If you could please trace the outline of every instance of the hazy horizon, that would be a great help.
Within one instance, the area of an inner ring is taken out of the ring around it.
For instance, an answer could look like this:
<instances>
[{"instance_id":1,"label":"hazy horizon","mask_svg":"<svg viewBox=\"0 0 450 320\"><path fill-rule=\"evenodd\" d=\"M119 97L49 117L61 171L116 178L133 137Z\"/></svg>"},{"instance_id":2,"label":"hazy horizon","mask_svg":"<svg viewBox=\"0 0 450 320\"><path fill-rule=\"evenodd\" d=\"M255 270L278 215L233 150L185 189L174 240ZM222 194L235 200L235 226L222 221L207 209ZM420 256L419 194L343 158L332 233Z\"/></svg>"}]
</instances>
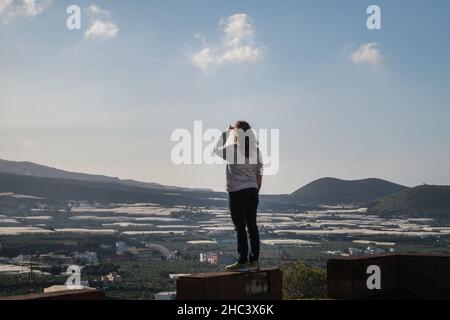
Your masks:
<instances>
[{"instance_id":1,"label":"hazy horizon","mask_svg":"<svg viewBox=\"0 0 450 320\"><path fill-rule=\"evenodd\" d=\"M99 174L95 172L84 172L77 170L67 170L63 168L52 167L45 164L40 163L36 163L24 160L22 161L18 161L7 159L0 159L1 160L14 162L21 163L26 162L55 169L73 173L94 175L98 175L105 176L113 178L117 178L121 180L129 180L129 179L141 182L152 183L156 183L162 185L175 187L188 188L203 189L207 189L219 192L223 192L223 190L219 190L211 188L205 187L194 187L187 185L186 186L180 185L168 185L161 183L157 181L147 181L138 179L134 179L127 177L123 177L115 175L107 175ZM371 179L379 179L383 180L408 187L414 187L417 185L404 185L395 181L388 180L381 177L368 177L356 179L348 179L344 177L338 177L322 176L298 186L294 190L284 193L271 193L269 195L285 194L289 194L296 191L300 188L316 180L321 179L329 178L333 179L337 179L347 181L351 181ZM269 194L263 191L262 190L262 194Z\"/></svg>"},{"instance_id":2,"label":"hazy horizon","mask_svg":"<svg viewBox=\"0 0 450 320\"><path fill-rule=\"evenodd\" d=\"M408 186L427 184L450 185L450 107L450 42L448 38L450 1L438 0L431 4L424 1L368 1L350 0L345 2L315 1L217 1L213 6L206 0L192 2L166 1L147 1L138 5L117 1L76 1L82 10L81 30L67 30L66 25L68 1L30 1L22 6L20 0L0 1L0 159L32 162L68 171L96 174L191 188L208 188L223 192L225 184L225 167L217 165L174 166L171 161L171 133L178 128L192 129L194 121L201 120L206 128L225 129L237 120L248 120L255 128L280 129L280 172L265 179L262 192L266 194L289 193L318 178L333 177L349 180L379 178ZM382 11L382 30L368 30L366 9L369 4L378 4Z\"/></svg>"}]
</instances>

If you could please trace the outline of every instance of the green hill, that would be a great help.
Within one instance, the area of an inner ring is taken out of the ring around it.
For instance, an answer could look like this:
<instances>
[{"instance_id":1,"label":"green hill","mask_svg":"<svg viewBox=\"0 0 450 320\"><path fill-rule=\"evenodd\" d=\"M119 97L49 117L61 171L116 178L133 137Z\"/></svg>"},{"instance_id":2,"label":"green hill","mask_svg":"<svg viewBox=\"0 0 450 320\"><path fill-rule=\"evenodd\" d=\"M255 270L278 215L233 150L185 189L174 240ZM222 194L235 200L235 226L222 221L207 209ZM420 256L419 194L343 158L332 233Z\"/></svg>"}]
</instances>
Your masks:
<instances>
[{"instance_id":1,"label":"green hill","mask_svg":"<svg viewBox=\"0 0 450 320\"><path fill-rule=\"evenodd\" d=\"M379 199L370 206L368 211L386 216L403 215L414 217L425 217L450 218L450 186L421 185L413 188L407 189L399 193Z\"/></svg>"},{"instance_id":2,"label":"green hill","mask_svg":"<svg viewBox=\"0 0 450 320\"><path fill-rule=\"evenodd\" d=\"M333 178L323 178L314 181L302 187L288 196L290 200L296 203L322 205L362 205L366 203L370 203L378 199L401 191L407 189L407 187L380 179L375 178L358 180L344 180Z\"/></svg>"},{"instance_id":3,"label":"green hill","mask_svg":"<svg viewBox=\"0 0 450 320\"><path fill-rule=\"evenodd\" d=\"M0 173L20 175L33 177L50 178L76 180L89 182L112 183L119 183L126 186L153 189L162 189L176 191L182 190L187 191L194 189L183 188L172 186L161 185L161 184L150 182L144 182L127 179L122 180L116 177L112 177L101 175L97 175L66 171L59 169L26 161L20 162L0 159ZM205 191L212 191L210 190L202 190Z\"/></svg>"}]
</instances>

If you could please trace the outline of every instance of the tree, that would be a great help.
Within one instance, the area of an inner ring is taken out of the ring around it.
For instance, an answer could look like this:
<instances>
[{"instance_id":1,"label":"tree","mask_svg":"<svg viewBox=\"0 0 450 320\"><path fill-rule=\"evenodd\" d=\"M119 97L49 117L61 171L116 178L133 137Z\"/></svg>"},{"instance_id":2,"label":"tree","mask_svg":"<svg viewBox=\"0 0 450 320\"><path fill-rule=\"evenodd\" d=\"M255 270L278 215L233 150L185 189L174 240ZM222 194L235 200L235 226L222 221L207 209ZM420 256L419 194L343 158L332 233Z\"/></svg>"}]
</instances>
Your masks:
<instances>
[{"instance_id":1,"label":"tree","mask_svg":"<svg viewBox=\"0 0 450 320\"><path fill-rule=\"evenodd\" d=\"M327 297L326 289L327 285L326 271L319 267L312 267L307 265L303 262L298 262L283 268L283 283L284 299L323 299Z\"/></svg>"}]
</instances>

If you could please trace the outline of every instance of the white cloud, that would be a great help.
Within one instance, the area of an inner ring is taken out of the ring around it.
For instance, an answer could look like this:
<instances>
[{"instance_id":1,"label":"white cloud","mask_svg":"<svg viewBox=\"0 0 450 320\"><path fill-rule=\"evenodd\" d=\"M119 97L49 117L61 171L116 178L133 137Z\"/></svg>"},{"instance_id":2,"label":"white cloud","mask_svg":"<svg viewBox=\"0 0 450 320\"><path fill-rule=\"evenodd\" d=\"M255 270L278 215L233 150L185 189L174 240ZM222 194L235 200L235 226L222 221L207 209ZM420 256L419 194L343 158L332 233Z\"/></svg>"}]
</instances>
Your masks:
<instances>
[{"instance_id":1,"label":"white cloud","mask_svg":"<svg viewBox=\"0 0 450 320\"><path fill-rule=\"evenodd\" d=\"M12 2L12 0L0 0L0 16L5 12L6 12L7 8L8 10Z\"/></svg>"},{"instance_id":2,"label":"white cloud","mask_svg":"<svg viewBox=\"0 0 450 320\"><path fill-rule=\"evenodd\" d=\"M23 0L23 6L24 14L28 16L36 16L43 12L51 3L51 1L49 0L40 0L42 1L36 0Z\"/></svg>"},{"instance_id":3,"label":"white cloud","mask_svg":"<svg viewBox=\"0 0 450 320\"><path fill-rule=\"evenodd\" d=\"M0 0L0 18L3 23L7 23L17 18L28 17L34 17L39 15L43 12L53 4L53 0Z\"/></svg>"},{"instance_id":4,"label":"white cloud","mask_svg":"<svg viewBox=\"0 0 450 320\"><path fill-rule=\"evenodd\" d=\"M119 30L117 26L112 22L107 22L100 20L95 20L91 25L89 29L87 30L86 35L87 38L111 38L117 35L117 34Z\"/></svg>"},{"instance_id":5,"label":"white cloud","mask_svg":"<svg viewBox=\"0 0 450 320\"><path fill-rule=\"evenodd\" d=\"M379 47L377 43L368 43L360 46L357 51L354 52L349 56L353 63L358 64L367 64L375 66L381 65L383 58L380 52Z\"/></svg>"},{"instance_id":6,"label":"white cloud","mask_svg":"<svg viewBox=\"0 0 450 320\"><path fill-rule=\"evenodd\" d=\"M200 50L191 55L190 59L193 64L204 70L214 66L219 66L226 63L240 63L242 62L255 63L261 60L264 54L265 49L263 45L256 41L256 32L253 21L248 14L241 13L232 15L225 19L221 19L219 24L224 34L218 44L214 45L209 45L203 37L198 34L194 36L201 41L202 47Z\"/></svg>"},{"instance_id":7,"label":"white cloud","mask_svg":"<svg viewBox=\"0 0 450 320\"><path fill-rule=\"evenodd\" d=\"M103 9L96 5L91 5L87 10L91 18L89 29L86 31L85 36L88 39L95 39L104 38L106 39L115 37L118 33L119 29L112 19L112 15L107 9Z\"/></svg>"},{"instance_id":8,"label":"white cloud","mask_svg":"<svg viewBox=\"0 0 450 320\"><path fill-rule=\"evenodd\" d=\"M110 17L112 16L110 12L108 10L100 8L100 7L96 5L92 5L88 7L88 11L89 13L94 15L106 17Z\"/></svg>"}]
</instances>

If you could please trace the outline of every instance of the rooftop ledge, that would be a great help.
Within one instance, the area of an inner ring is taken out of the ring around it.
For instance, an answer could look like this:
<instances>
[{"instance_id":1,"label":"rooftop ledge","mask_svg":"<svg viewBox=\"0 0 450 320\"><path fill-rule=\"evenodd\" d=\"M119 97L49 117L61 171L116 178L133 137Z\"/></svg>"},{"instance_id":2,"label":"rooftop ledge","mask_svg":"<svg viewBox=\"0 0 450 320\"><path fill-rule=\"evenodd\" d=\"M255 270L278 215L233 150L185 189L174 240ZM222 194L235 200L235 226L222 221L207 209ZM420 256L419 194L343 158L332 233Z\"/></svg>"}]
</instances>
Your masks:
<instances>
[{"instance_id":1,"label":"rooftop ledge","mask_svg":"<svg viewBox=\"0 0 450 320\"><path fill-rule=\"evenodd\" d=\"M244 272L222 272L194 274L177 278L177 300L251 300L255 299L264 300L282 300L282 274L280 269L276 268L269 268L256 271Z\"/></svg>"},{"instance_id":2,"label":"rooftop ledge","mask_svg":"<svg viewBox=\"0 0 450 320\"><path fill-rule=\"evenodd\" d=\"M82 290L70 290L53 292L45 293L34 293L30 294L7 297L0 297L0 300L11 300L9 301L18 300L71 300L104 300L106 297L103 291L88 289L84 289Z\"/></svg>"},{"instance_id":3,"label":"rooftop ledge","mask_svg":"<svg viewBox=\"0 0 450 320\"><path fill-rule=\"evenodd\" d=\"M450 255L438 254L385 254L381 255L350 257L338 257L329 260L327 264L327 276L328 298L333 299L401 299L405 298L422 299L450 299ZM282 300L282 271L276 267L249 272L223 272L192 274L178 277L177 282L177 300ZM69 290L57 292L40 293L0 298L0 300L102 300L106 298L105 292L96 290Z\"/></svg>"},{"instance_id":4,"label":"rooftop ledge","mask_svg":"<svg viewBox=\"0 0 450 320\"><path fill-rule=\"evenodd\" d=\"M349 257L342 257L330 259L327 264L327 277L328 297L332 299L401 299L405 298L422 299L450 299L450 255L438 254L385 254L369 256Z\"/></svg>"}]
</instances>

